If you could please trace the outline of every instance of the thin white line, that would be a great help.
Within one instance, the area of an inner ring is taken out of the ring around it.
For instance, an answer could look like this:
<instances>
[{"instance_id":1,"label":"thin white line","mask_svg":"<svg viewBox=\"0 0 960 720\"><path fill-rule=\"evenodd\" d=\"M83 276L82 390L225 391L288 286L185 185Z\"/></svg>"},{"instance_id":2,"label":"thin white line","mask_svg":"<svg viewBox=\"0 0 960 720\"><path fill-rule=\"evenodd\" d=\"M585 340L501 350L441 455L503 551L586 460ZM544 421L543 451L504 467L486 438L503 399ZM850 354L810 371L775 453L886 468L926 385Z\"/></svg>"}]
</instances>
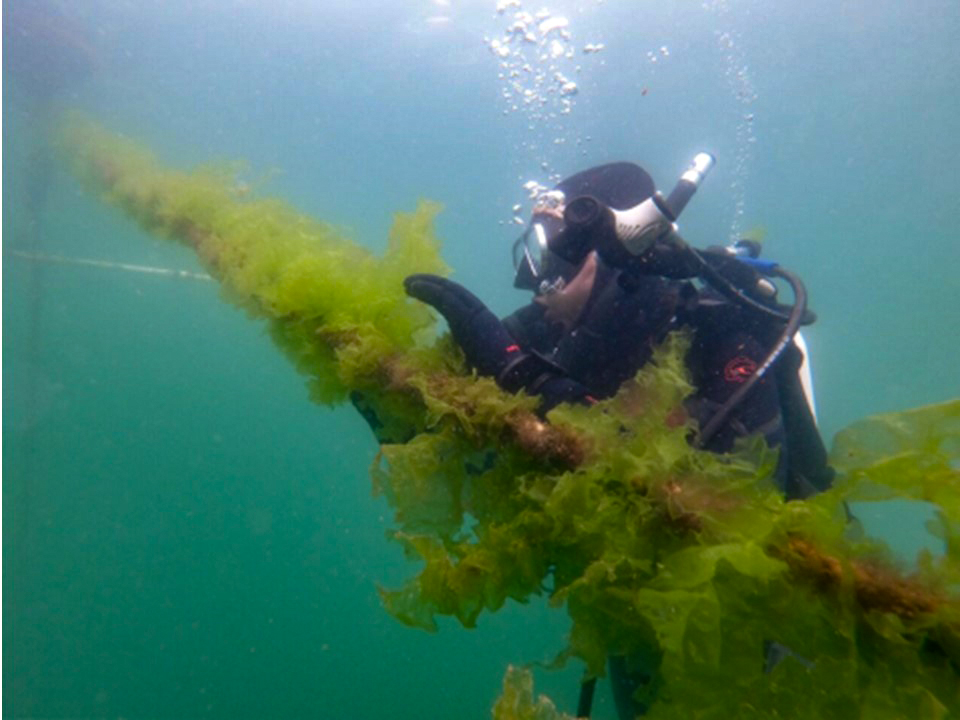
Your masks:
<instances>
[{"instance_id":1,"label":"thin white line","mask_svg":"<svg viewBox=\"0 0 960 720\"><path fill-rule=\"evenodd\" d=\"M209 281L213 279L210 275L190 271L123 263L101 260L78 258L72 258L60 256L30 253L18 250L7 250L5 254L36 262L44 262L58 264L79 265L126 271L175 277L179 278Z\"/></svg>"}]
</instances>

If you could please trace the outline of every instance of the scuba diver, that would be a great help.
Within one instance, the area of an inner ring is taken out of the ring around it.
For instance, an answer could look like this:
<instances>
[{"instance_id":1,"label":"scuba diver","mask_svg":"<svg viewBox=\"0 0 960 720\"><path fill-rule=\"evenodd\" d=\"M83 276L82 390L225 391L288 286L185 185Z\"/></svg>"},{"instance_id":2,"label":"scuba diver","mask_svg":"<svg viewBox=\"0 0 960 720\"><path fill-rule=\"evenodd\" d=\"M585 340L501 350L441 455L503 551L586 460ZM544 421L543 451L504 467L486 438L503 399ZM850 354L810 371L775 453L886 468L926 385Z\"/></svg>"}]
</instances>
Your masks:
<instances>
[{"instance_id":1,"label":"scuba diver","mask_svg":"<svg viewBox=\"0 0 960 720\"><path fill-rule=\"evenodd\" d=\"M797 330L816 318L806 307L806 292L800 278L775 263L759 259L759 244L744 239L728 247L692 248L677 234L676 220L715 161L701 152L667 197L659 193L647 172L633 163L621 162L594 167L571 176L537 198L529 225L514 245L515 287L534 292L533 300L501 321L474 294L451 280L431 275L412 275L405 280L406 292L442 313L469 366L510 393L523 391L541 398L540 414L563 402L589 404L610 397L650 359L654 348L673 330L688 328L693 338L686 360L695 389L685 407L699 427L691 443L718 454L730 451L739 437L761 435L780 454L774 479L787 499L806 497L829 487L833 476L815 420L803 341ZM647 707L635 699L635 691L654 685L658 656L654 649L644 657L610 657L610 675L619 716L626 719L645 713ZM578 717L590 717L594 680L582 684ZM777 301L777 277L791 286L794 302L788 306Z\"/></svg>"},{"instance_id":2,"label":"scuba diver","mask_svg":"<svg viewBox=\"0 0 960 720\"><path fill-rule=\"evenodd\" d=\"M806 292L799 278L774 263L758 259L759 245L747 240L698 252L678 236L675 221L714 162L705 152L698 156L668 198L657 192L650 176L636 164L622 162L599 166L571 176L537 199L529 226L514 246L515 286L535 292L532 302L500 321L474 294L452 281L433 275L412 275L405 280L406 293L436 308L445 318L469 365L480 375L493 377L504 390L541 396L541 414L562 402L589 403L611 396L649 360L656 345L673 329L692 328L694 340L686 359L696 391L687 402L687 410L700 426L694 443L713 452L729 452L738 437L759 434L781 451L776 480L787 498L802 498L828 487L832 476L800 370L806 359L796 331L816 318L806 307ZM780 305L772 276L786 279L795 293L793 306Z\"/></svg>"}]
</instances>

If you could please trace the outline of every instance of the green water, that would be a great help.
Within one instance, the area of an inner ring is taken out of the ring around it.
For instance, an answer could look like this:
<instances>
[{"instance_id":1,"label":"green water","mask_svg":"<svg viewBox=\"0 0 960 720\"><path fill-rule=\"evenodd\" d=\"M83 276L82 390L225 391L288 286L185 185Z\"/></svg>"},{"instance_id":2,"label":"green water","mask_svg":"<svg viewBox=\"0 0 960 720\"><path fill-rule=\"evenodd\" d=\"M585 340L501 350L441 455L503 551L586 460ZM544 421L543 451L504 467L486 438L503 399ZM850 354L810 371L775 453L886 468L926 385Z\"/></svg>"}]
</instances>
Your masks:
<instances>
[{"instance_id":1,"label":"green water","mask_svg":"<svg viewBox=\"0 0 960 720\"><path fill-rule=\"evenodd\" d=\"M685 236L697 246L723 241L732 221L767 226L769 251L804 275L821 322L811 329L822 425L827 436L856 418L960 395L955 359L960 353L956 170L960 165L955 40L960 14L954 2L890 3L821 4L810 15L835 17L835 25L802 17L774 2L712 3L714 11L664 2L636 21L636 4L608 2L565 8L583 38L605 41L604 65L586 66L568 135L592 139L528 149L526 123L503 117L495 66L481 39L502 27L491 3L462 7L444 27L425 22L443 3L372 3L356 11L241 2L231 14L217 3L46 5L56 23L78 27L99 54L98 67L42 103L4 67L3 364L3 713L4 717L486 718L508 663L547 662L563 647L567 623L561 611L511 604L470 631L446 622L436 636L405 628L382 611L376 587L395 587L414 570L384 535L392 522L384 499L373 497L367 470L378 449L361 419L350 408L322 409L309 403L303 380L274 349L262 326L223 302L210 282L24 259L9 250L200 271L190 254L154 239L83 191L59 165L40 171L46 121L63 107L81 105L109 125L149 142L173 165L220 157L248 157L253 177L278 169L266 191L344 226L369 247L382 247L391 214L428 195L447 205L439 224L456 277L503 313L524 299L509 288L510 206L524 198L519 186L545 161L567 171L622 157L643 162L666 187L695 150L708 146L721 163L685 218ZM925 508L858 508L868 530L889 537L906 559L935 544L924 531ZM759 97L746 108L718 73L727 60L715 37L732 28ZM538 674L538 687L569 712L575 708L579 667ZM756 115L756 141L745 156L749 173L737 176L738 126L745 111ZM747 213L731 220L735 180L746 188ZM615 717L605 686L600 686L595 718ZM645 58L663 44L672 50L655 69Z\"/></svg>"}]
</instances>

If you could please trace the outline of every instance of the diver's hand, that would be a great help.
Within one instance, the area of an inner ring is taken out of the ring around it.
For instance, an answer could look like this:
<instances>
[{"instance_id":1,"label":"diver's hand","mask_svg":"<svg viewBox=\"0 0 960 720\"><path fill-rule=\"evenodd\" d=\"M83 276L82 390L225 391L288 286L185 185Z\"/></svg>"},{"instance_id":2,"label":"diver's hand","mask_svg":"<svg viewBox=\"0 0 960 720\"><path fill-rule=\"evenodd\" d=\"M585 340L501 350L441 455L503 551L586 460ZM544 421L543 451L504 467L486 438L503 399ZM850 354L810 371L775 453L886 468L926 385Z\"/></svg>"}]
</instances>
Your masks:
<instances>
[{"instance_id":1,"label":"diver's hand","mask_svg":"<svg viewBox=\"0 0 960 720\"><path fill-rule=\"evenodd\" d=\"M442 314L447 321L452 335L463 351L469 365L477 370L478 374L498 378L513 361L521 356L521 350L500 320L484 305L482 301L461 285L442 277L425 274L417 274L406 277L404 284L407 294L430 305Z\"/></svg>"}]
</instances>

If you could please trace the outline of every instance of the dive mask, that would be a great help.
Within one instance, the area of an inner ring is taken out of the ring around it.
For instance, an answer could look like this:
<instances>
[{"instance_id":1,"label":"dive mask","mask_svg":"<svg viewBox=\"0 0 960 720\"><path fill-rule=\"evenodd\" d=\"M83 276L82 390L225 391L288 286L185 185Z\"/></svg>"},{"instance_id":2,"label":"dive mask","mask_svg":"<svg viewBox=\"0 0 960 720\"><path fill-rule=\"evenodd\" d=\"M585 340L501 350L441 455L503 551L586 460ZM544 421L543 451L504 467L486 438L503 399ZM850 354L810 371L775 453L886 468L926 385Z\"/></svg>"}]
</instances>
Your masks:
<instances>
[{"instance_id":1,"label":"dive mask","mask_svg":"<svg viewBox=\"0 0 960 720\"><path fill-rule=\"evenodd\" d=\"M543 267L543 259L548 249L545 229L541 223L536 222L529 224L525 232L513 243L513 264L516 272L514 286L519 289L536 290L540 280Z\"/></svg>"},{"instance_id":2,"label":"dive mask","mask_svg":"<svg viewBox=\"0 0 960 720\"><path fill-rule=\"evenodd\" d=\"M565 276L575 269L572 265L551 251L550 243L563 226L562 220L557 216L538 214L513 245L513 261L515 272L514 287L546 294L562 289L566 281Z\"/></svg>"}]
</instances>

